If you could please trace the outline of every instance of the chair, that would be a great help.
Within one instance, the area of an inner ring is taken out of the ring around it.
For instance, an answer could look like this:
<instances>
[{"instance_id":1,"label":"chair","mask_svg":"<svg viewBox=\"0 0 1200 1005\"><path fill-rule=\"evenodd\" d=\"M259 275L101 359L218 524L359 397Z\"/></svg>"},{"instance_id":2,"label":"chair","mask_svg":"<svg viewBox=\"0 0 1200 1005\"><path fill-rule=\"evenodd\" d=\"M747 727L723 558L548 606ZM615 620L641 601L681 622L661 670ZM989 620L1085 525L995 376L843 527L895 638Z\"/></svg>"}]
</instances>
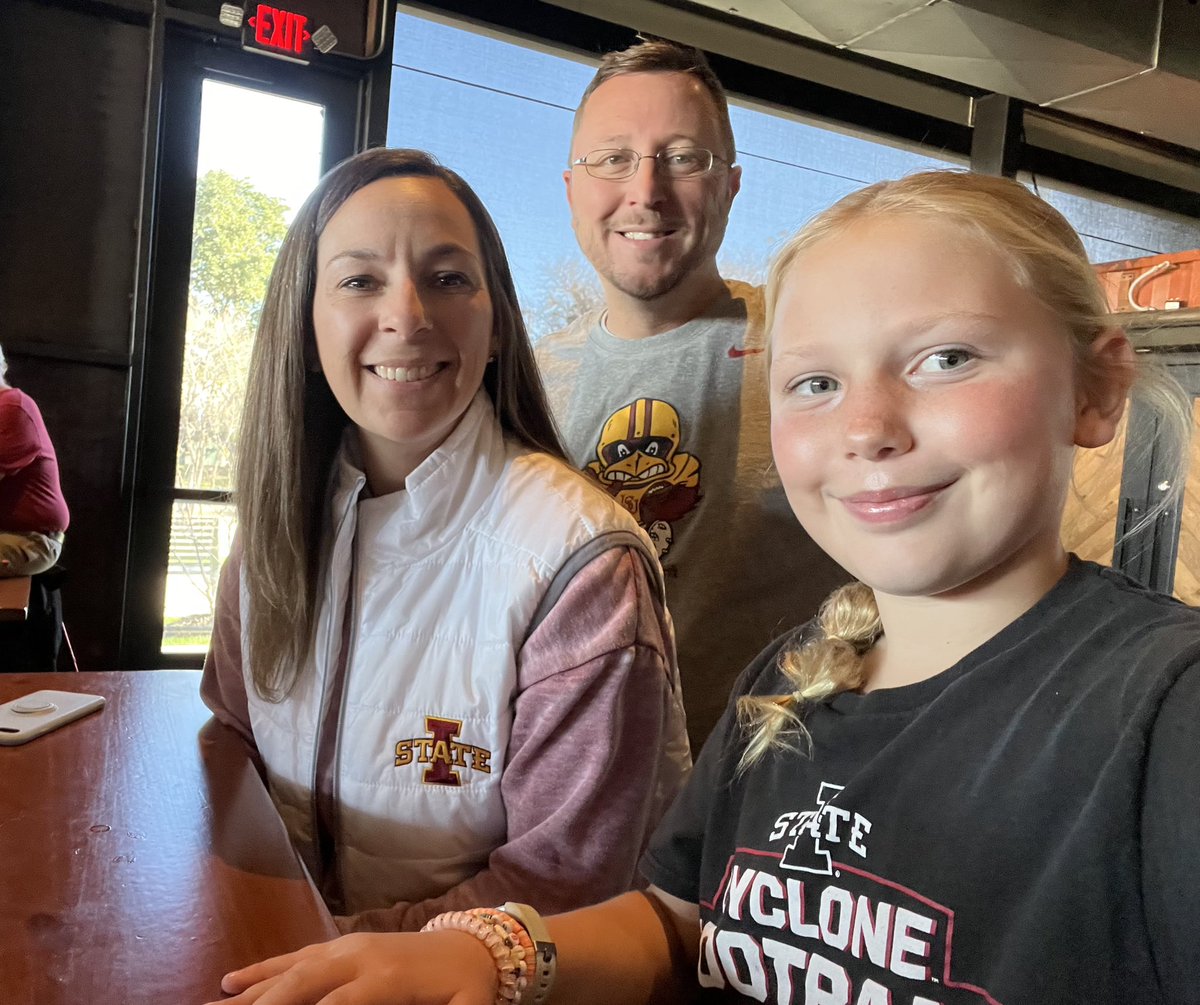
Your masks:
<instances>
[{"instance_id":1,"label":"chair","mask_svg":"<svg viewBox=\"0 0 1200 1005\"><path fill-rule=\"evenodd\" d=\"M14 577L0 580L0 612L0 672L53 672L57 670L58 659L64 636L60 589L66 578L66 568L58 565L30 577ZM21 608L5 606L19 600L22 582L27 586L25 614L22 619L18 613Z\"/></svg>"},{"instance_id":2,"label":"chair","mask_svg":"<svg viewBox=\"0 0 1200 1005\"><path fill-rule=\"evenodd\" d=\"M0 622L24 622L27 618L31 586L31 577L26 576L0 578Z\"/></svg>"}]
</instances>

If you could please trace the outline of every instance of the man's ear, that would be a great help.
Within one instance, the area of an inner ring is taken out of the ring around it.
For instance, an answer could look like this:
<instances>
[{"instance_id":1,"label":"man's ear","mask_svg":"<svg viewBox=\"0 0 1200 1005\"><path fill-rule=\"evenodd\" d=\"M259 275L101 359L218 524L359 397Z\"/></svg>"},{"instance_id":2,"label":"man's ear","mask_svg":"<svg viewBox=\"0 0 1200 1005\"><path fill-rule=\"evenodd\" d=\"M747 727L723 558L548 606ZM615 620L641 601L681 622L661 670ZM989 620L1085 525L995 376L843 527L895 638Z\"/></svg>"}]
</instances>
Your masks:
<instances>
[{"instance_id":1,"label":"man's ear","mask_svg":"<svg viewBox=\"0 0 1200 1005\"><path fill-rule=\"evenodd\" d=\"M1074 441L1077 446L1090 448L1104 446L1113 440L1124 411L1136 374L1136 364L1134 350L1124 332L1118 329L1109 329L1100 333L1087 349L1079 381L1077 412Z\"/></svg>"},{"instance_id":2,"label":"man's ear","mask_svg":"<svg viewBox=\"0 0 1200 1005\"><path fill-rule=\"evenodd\" d=\"M569 207L572 207L572 183L573 171L569 168L564 170L562 175L565 187L567 200Z\"/></svg>"},{"instance_id":3,"label":"man's ear","mask_svg":"<svg viewBox=\"0 0 1200 1005\"><path fill-rule=\"evenodd\" d=\"M728 188L728 196L731 203L739 191L742 174L742 167L739 165L734 165L729 169L727 182Z\"/></svg>"}]
</instances>

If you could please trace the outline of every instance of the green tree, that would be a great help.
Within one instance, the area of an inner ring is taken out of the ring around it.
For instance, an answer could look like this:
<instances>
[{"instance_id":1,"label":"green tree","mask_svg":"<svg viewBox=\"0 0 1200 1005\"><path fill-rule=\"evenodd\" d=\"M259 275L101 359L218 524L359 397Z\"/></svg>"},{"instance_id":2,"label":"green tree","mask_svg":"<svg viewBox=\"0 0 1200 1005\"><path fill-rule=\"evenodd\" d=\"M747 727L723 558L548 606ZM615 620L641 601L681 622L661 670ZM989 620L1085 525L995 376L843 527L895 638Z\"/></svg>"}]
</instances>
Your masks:
<instances>
[{"instance_id":1,"label":"green tree","mask_svg":"<svg viewBox=\"0 0 1200 1005\"><path fill-rule=\"evenodd\" d=\"M287 228L285 203L256 189L249 181L237 178L222 170L211 170L198 179L191 270L191 293L198 301L218 315L235 314L256 322L269 276Z\"/></svg>"},{"instance_id":2,"label":"green tree","mask_svg":"<svg viewBox=\"0 0 1200 1005\"><path fill-rule=\"evenodd\" d=\"M252 345L268 280L287 227L287 204L256 189L250 182L215 169L198 179L175 482L180 487L226 491L232 490L238 431ZM172 572L186 575L196 590L213 602L223 545L228 543L228 508L182 502L176 506L172 538Z\"/></svg>"}]
</instances>

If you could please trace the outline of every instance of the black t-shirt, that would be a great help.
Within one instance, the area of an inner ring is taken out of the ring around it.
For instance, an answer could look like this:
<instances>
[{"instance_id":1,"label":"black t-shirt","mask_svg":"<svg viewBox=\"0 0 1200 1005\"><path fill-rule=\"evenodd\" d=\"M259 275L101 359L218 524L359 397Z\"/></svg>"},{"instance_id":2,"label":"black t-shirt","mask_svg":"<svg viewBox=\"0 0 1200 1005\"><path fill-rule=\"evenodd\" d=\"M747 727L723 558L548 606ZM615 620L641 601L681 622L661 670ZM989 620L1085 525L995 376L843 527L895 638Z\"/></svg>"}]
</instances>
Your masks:
<instances>
[{"instance_id":1,"label":"black t-shirt","mask_svg":"<svg viewBox=\"0 0 1200 1005\"><path fill-rule=\"evenodd\" d=\"M914 685L816 702L805 715L812 753L773 752L740 776L735 769L746 741L729 709L697 762L696 771L653 838L641 868L652 884L701 908L700 982L717 1000L838 1005L877 1005L1200 1002L1200 671L1200 612L1143 589L1114 571L1073 559L1067 574L1035 607L946 672ZM747 669L734 693L786 693L777 656L809 627L773 644Z\"/></svg>"}]
</instances>

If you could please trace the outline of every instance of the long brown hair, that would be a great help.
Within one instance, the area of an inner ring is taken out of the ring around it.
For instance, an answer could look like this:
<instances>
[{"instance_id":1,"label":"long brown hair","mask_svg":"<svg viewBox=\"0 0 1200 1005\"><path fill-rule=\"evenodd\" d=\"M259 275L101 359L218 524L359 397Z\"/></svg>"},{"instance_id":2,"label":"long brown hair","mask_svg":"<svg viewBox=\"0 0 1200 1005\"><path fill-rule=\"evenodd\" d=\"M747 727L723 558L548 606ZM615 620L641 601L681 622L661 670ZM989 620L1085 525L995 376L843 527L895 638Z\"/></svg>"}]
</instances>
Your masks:
<instances>
[{"instance_id":1,"label":"long brown hair","mask_svg":"<svg viewBox=\"0 0 1200 1005\"><path fill-rule=\"evenodd\" d=\"M872 185L847 196L812 219L777 253L770 266L765 298L767 330L771 332L780 289L799 255L863 219L902 214L947 221L990 246L1007 262L1017 282L1053 313L1069 332L1074 352L1078 385L1086 395L1101 396L1112 386L1127 386L1089 347L1101 334L1115 327L1105 294L1075 230L1059 212L1016 181L962 171L930 171ZM746 768L769 750L808 739L801 721L805 705L841 691L858 689L864 683L862 658L884 631L872 589L861 583L852 583L834 592L821 608L816 632L803 645L781 654L780 667L792 691L787 695L741 697L738 715L750 738L740 764ZM1191 400L1161 365L1139 354L1133 386L1141 401L1158 415L1161 440L1173 465L1172 486L1129 534L1155 519L1162 511L1175 504L1182 489L1191 427Z\"/></svg>"},{"instance_id":2,"label":"long brown hair","mask_svg":"<svg viewBox=\"0 0 1200 1005\"><path fill-rule=\"evenodd\" d=\"M323 177L294 219L283 242L270 279L251 359L235 485L243 557L242 572L249 596L248 620L244 627L256 691L269 700L282 700L295 684L311 645L321 574L328 479L341 436L349 421L316 365L317 356L312 317L318 240L331 218L355 192L380 179L405 175L438 179L461 201L473 220L483 258L486 283L492 302L495 358L486 365L483 381L504 431L521 443L559 458L565 457L544 393L501 239L488 212L466 181L422 151L402 149L372 149L342 162Z\"/></svg>"}]
</instances>

